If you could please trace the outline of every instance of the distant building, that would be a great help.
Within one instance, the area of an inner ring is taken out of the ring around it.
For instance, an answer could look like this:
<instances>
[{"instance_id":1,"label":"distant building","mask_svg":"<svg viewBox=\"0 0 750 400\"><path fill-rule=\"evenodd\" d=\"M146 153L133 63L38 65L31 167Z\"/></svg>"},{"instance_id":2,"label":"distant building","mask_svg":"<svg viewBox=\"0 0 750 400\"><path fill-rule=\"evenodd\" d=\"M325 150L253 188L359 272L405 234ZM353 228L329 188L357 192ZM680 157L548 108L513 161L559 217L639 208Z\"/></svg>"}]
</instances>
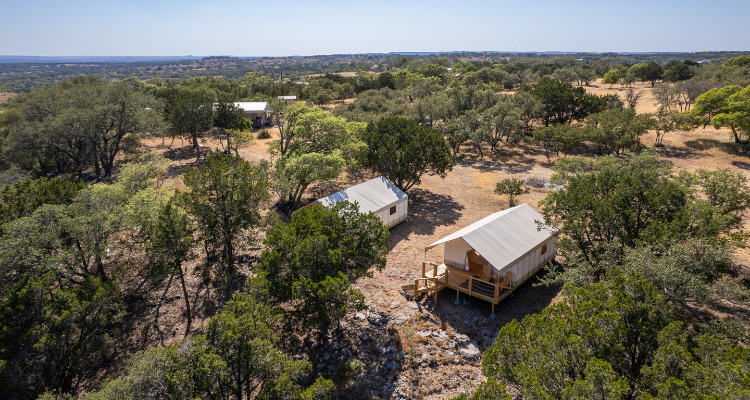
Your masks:
<instances>
[{"instance_id":1,"label":"distant building","mask_svg":"<svg viewBox=\"0 0 750 400\"><path fill-rule=\"evenodd\" d=\"M278 96L278 99L283 100L288 104L294 104L297 100L297 96Z\"/></svg>"},{"instance_id":2,"label":"distant building","mask_svg":"<svg viewBox=\"0 0 750 400\"><path fill-rule=\"evenodd\" d=\"M704 59L705 60L698 61L697 64L701 66L705 66L709 65L709 61L708 61Z\"/></svg>"},{"instance_id":3,"label":"distant building","mask_svg":"<svg viewBox=\"0 0 750 400\"><path fill-rule=\"evenodd\" d=\"M235 105L245 111L245 117L253 122L253 128L259 128L271 125L270 116L273 112L273 110L269 108L268 102L236 102Z\"/></svg>"}]
</instances>

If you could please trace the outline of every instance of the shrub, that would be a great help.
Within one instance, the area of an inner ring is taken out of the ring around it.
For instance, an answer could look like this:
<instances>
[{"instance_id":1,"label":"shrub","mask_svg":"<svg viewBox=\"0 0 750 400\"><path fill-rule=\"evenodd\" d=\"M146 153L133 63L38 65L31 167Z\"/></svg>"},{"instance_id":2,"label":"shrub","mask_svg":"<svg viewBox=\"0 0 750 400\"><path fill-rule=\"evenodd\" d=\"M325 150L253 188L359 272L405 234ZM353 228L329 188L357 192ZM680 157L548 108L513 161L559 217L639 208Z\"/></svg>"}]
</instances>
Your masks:
<instances>
[{"instance_id":1,"label":"shrub","mask_svg":"<svg viewBox=\"0 0 750 400\"><path fill-rule=\"evenodd\" d=\"M267 130L267 129L263 129L257 133L257 139L270 139L271 137L270 131Z\"/></svg>"}]
</instances>

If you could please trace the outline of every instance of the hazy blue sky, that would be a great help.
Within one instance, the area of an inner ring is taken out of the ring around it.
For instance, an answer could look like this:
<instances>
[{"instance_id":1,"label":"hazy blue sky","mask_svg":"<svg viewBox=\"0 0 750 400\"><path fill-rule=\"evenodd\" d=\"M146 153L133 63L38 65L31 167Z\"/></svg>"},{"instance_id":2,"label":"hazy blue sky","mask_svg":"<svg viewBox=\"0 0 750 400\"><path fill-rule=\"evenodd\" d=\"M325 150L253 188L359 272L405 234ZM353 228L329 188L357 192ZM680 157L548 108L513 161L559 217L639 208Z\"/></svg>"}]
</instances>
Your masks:
<instances>
[{"instance_id":1,"label":"hazy blue sky","mask_svg":"<svg viewBox=\"0 0 750 400\"><path fill-rule=\"evenodd\" d=\"M0 4L0 55L217 55L260 56L409 51L457 51L464 50L523 51L612 51L629 52L727 50L750 50L750 0L637 0L631 1L553 0L501 1L329 1L125 0L104 1L100 0L3 0Z\"/></svg>"}]
</instances>

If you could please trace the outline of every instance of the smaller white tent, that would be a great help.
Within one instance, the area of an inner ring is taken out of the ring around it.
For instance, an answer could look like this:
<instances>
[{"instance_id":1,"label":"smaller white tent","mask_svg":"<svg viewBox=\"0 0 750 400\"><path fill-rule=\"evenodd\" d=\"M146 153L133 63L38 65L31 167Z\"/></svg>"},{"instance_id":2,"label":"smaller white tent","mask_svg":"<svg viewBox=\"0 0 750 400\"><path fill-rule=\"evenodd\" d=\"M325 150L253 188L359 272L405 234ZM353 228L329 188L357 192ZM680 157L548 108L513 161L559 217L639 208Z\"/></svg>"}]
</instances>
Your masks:
<instances>
[{"instance_id":1,"label":"smaller white tent","mask_svg":"<svg viewBox=\"0 0 750 400\"><path fill-rule=\"evenodd\" d=\"M506 272L513 272L513 285L516 286L532 275L545 263L554 257L556 237L554 233L544 228L539 229L538 221L544 223L543 216L526 203L490 215L427 246L425 251L444 243L444 263L462 268L468 265L469 252L473 250L492 266L493 274L504 276Z\"/></svg>"},{"instance_id":2,"label":"smaller white tent","mask_svg":"<svg viewBox=\"0 0 750 400\"><path fill-rule=\"evenodd\" d=\"M408 214L408 196L394 184L382 176L357 185L320 199L316 201L321 204L329 207L341 201L347 201L358 204L360 212L366 213L371 212L380 217L386 227L391 227L405 220Z\"/></svg>"}]
</instances>

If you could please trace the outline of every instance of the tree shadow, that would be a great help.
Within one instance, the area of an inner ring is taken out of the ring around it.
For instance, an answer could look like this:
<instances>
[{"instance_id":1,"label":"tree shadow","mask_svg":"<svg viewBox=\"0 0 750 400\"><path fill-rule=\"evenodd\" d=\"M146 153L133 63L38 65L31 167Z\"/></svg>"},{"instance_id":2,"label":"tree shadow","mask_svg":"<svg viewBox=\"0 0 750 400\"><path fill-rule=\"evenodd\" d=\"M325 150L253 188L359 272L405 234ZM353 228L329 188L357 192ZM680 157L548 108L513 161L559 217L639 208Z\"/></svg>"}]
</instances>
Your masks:
<instances>
[{"instance_id":1,"label":"tree shadow","mask_svg":"<svg viewBox=\"0 0 750 400\"><path fill-rule=\"evenodd\" d=\"M183 147L169 149L163 153L165 157L173 161L178 161L185 160L194 159L196 155L191 146L181 146Z\"/></svg>"},{"instance_id":2,"label":"tree shadow","mask_svg":"<svg viewBox=\"0 0 750 400\"><path fill-rule=\"evenodd\" d=\"M433 234L438 226L453 225L460 218L465 207L456 201L449 195L437 194L426 189L420 188L412 188L409 193L409 201L408 216L407 220L391 229L391 236L390 245L394 246L400 241L408 237L412 232L421 235L429 235Z\"/></svg>"},{"instance_id":3,"label":"tree shadow","mask_svg":"<svg viewBox=\"0 0 750 400\"><path fill-rule=\"evenodd\" d=\"M525 173L531 170L536 161L530 158L531 162L501 162L489 160L484 160L482 161L463 158L457 160L457 164L463 167L468 167L484 172L505 172L511 174Z\"/></svg>"},{"instance_id":4,"label":"tree shadow","mask_svg":"<svg viewBox=\"0 0 750 400\"><path fill-rule=\"evenodd\" d=\"M703 138L699 139L687 141L684 143L689 148L700 151L704 151L712 149L717 149L728 154L747 156L747 149L742 144L738 143L720 141L715 139L710 139Z\"/></svg>"},{"instance_id":5,"label":"tree shadow","mask_svg":"<svg viewBox=\"0 0 750 400\"><path fill-rule=\"evenodd\" d=\"M675 147L666 145L662 145L655 148L656 152L661 156L670 158L674 158L685 159L698 157L702 155L701 151L697 149L689 147Z\"/></svg>"},{"instance_id":6,"label":"tree shadow","mask_svg":"<svg viewBox=\"0 0 750 400\"><path fill-rule=\"evenodd\" d=\"M741 161L732 161L731 164L736 167L746 170L750 170L750 163L745 162Z\"/></svg>"}]
</instances>

